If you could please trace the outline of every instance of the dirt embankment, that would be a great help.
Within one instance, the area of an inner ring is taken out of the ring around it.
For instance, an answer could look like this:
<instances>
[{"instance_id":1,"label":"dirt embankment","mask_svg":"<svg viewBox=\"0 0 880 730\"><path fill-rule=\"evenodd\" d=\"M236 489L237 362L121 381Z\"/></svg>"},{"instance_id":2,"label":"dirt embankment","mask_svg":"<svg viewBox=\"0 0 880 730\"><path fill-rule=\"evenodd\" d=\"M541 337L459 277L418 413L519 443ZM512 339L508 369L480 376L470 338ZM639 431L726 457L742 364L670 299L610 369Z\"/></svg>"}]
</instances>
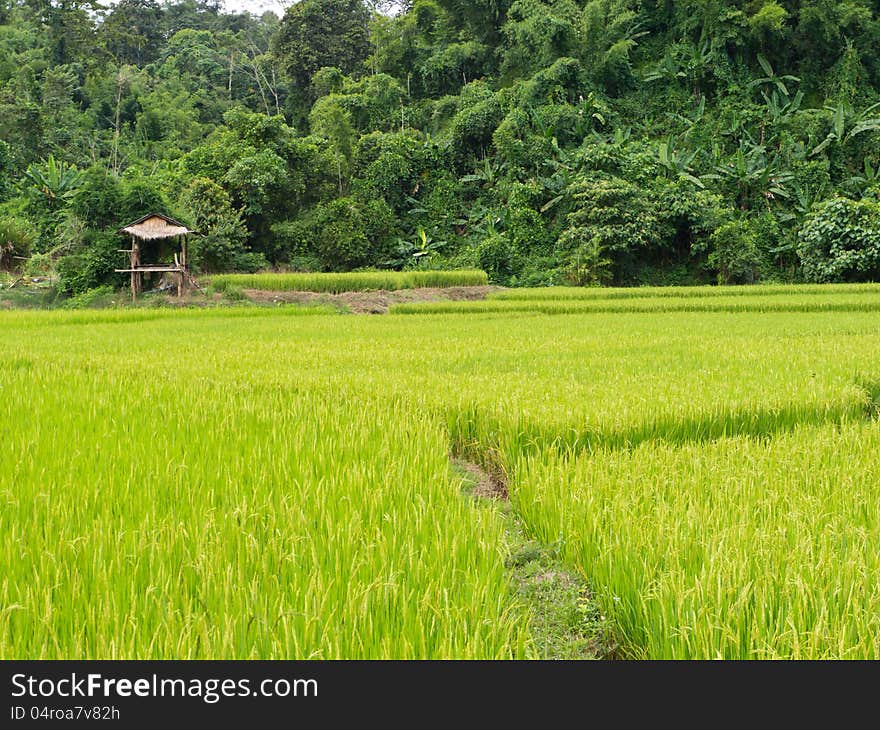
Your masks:
<instances>
[{"instance_id":1,"label":"dirt embankment","mask_svg":"<svg viewBox=\"0 0 880 730\"><path fill-rule=\"evenodd\" d=\"M448 300L455 301L473 301L485 299L488 294L502 289L498 286L478 286L474 287L425 288L390 291L381 290L375 291L349 292L334 294L307 292L277 292L248 289L243 289L243 294L251 301L262 304L279 303L292 303L304 305L327 304L358 314L386 314L391 305L399 303L424 302Z\"/></svg>"}]
</instances>

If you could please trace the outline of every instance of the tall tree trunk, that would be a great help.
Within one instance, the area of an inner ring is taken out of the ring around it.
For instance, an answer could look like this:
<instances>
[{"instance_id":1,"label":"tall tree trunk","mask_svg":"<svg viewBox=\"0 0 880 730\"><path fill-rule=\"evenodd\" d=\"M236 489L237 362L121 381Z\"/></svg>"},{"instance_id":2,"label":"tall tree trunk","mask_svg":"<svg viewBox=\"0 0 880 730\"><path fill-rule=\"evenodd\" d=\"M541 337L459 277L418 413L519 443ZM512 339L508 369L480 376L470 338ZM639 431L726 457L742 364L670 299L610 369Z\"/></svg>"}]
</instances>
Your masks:
<instances>
[{"instance_id":1,"label":"tall tree trunk","mask_svg":"<svg viewBox=\"0 0 880 730\"><path fill-rule=\"evenodd\" d=\"M121 101L125 84L126 77L121 66L117 75L117 88L115 108L113 144L112 155L112 168L115 175L119 175L119 157L118 153L121 128Z\"/></svg>"},{"instance_id":2,"label":"tall tree trunk","mask_svg":"<svg viewBox=\"0 0 880 730\"><path fill-rule=\"evenodd\" d=\"M274 65L272 67L272 82L269 87L272 94L274 98L275 104L276 114L279 115L281 114L280 107L280 102L277 87L277 82L276 73Z\"/></svg>"}]
</instances>

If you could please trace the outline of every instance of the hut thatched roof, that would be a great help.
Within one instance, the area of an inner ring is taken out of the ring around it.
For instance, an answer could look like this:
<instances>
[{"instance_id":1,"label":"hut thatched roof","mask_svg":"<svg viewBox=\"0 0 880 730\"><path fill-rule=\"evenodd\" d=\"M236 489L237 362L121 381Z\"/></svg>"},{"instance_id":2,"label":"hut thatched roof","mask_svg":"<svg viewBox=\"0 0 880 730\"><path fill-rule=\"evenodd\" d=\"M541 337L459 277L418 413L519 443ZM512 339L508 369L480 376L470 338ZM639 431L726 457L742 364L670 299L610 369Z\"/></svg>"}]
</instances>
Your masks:
<instances>
[{"instance_id":1,"label":"hut thatched roof","mask_svg":"<svg viewBox=\"0 0 880 730\"><path fill-rule=\"evenodd\" d=\"M181 223L161 214L148 214L121 228L119 232L131 235L141 240L152 240L169 238L194 233Z\"/></svg>"}]
</instances>

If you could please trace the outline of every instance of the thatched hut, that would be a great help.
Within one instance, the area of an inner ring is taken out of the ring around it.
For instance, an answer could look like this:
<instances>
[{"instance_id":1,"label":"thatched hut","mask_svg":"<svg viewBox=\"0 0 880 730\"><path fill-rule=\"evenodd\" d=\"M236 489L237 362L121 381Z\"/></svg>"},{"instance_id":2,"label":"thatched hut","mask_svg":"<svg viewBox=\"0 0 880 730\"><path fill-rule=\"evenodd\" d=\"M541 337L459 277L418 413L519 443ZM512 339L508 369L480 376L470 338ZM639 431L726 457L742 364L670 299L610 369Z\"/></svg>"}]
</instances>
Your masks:
<instances>
[{"instance_id":1,"label":"thatched hut","mask_svg":"<svg viewBox=\"0 0 880 730\"><path fill-rule=\"evenodd\" d=\"M187 259L187 236L194 233L184 225L167 216L155 213L146 215L120 228L119 233L131 237L131 249L120 250L130 255L130 267L126 269L116 269L121 273L131 273L132 300L136 299L137 295L143 288L143 274L162 273L174 273L178 296L182 296L190 278ZM174 252L174 264L144 264L141 260L141 243L167 239L177 239L179 251Z\"/></svg>"}]
</instances>

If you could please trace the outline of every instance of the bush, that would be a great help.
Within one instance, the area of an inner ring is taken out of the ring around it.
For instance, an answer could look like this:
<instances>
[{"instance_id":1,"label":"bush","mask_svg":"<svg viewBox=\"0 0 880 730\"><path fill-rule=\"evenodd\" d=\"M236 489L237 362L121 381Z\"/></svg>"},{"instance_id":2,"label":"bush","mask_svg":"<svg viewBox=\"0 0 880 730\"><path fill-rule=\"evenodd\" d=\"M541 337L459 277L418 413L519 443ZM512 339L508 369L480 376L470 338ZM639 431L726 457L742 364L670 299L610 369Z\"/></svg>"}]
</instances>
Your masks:
<instances>
[{"instance_id":1,"label":"bush","mask_svg":"<svg viewBox=\"0 0 880 730\"><path fill-rule=\"evenodd\" d=\"M508 285L514 287L539 288L560 285L564 280L563 272L559 269L558 262L553 255L538 255L520 259L519 273L511 278Z\"/></svg>"},{"instance_id":2,"label":"bush","mask_svg":"<svg viewBox=\"0 0 880 730\"><path fill-rule=\"evenodd\" d=\"M562 249L576 250L583 243L596 239L600 248L609 255L632 254L638 251L659 247L671 238L673 232L660 218L661 213L645 190L639 186L614 176L599 176L595 177L579 176L569 187L567 193L574 205L566 220L568 227L558 243Z\"/></svg>"},{"instance_id":3,"label":"bush","mask_svg":"<svg viewBox=\"0 0 880 730\"><path fill-rule=\"evenodd\" d=\"M290 264L303 257L310 257L309 251L313 248L314 239L311 222L308 218L298 218L277 223L271 225L273 259L276 263L285 262ZM316 258L311 256L317 262L316 266L320 269L321 264Z\"/></svg>"},{"instance_id":4,"label":"bush","mask_svg":"<svg viewBox=\"0 0 880 730\"><path fill-rule=\"evenodd\" d=\"M247 299L243 291L242 287L233 284L221 278L218 280L212 280L210 288L211 291L222 294L227 300L234 301L243 301Z\"/></svg>"},{"instance_id":5,"label":"bush","mask_svg":"<svg viewBox=\"0 0 880 730\"><path fill-rule=\"evenodd\" d=\"M749 225L742 221L732 221L722 225L712 233L709 239L709 247L708 264L717 274L719 284L753 284L759 279L762 262L758 246L757 238Z\"/></svg>"},{"instance_id":6,"label":"bush","mask_svg":"<svg viewBox=\"0 0 880 730\"><path fill-rule=\"evenodd\" d=\"M398 133L375 132L362 136L358 142L354 163L355 187L364 199L381 197L399 213L405 211L408 206L407 197L419 189L428 178L427 171L441 168L434 145L428 145L422 136L411 130Z\"/></svg>"},{"instance_id":7,"label":"bush","mask_svg":"<svg viewBox=\"0 0 880 730\"><path fill-rule=\"evenodd\" d=\"M290 257L287 263L287 269L292 272L311 273L321 271L321 261L316 256L307 255L297 255Z\"/></svg>"},{"instance_id":8,"label":"bush","mask_svg":"<svg viewBox=\"0 0 880 730\"><path fill-rule=\"evenodd\" d=\"M53 271L54 266L51 254L42 254L36 253L31 256L24 264L22 268L22 272L25 276L32 277L41 277L49 275Z\"/></svg>"},{"instance_id":9,"label":"bush","mask_svg":"<svg viewBox=\"0 0 880 730\"><path fill-rule=\"evenodd\" d=\"M230 261L230 268L235 271L249 273L253 273L268 268L269 263L265 256L261 253L255 252L242 252L236 254Z\"/></svg>"},{"instance_id":10,"label":"bush","mask_svg":"<svg viewBox=\"0 0 880 730\"><path fill-rule=\"evenodd\" d=\"M211 228L203 235L192 238L188 248L190 265L198 272L218 272L239 270L241 260L247 260L247 256L258 255L262 261L267 261L262 254L252 254L244 249L243 226L239 220L231 218L219 225Z\"/></svg>"},{"instance_id":11,"label":"bush","mask_svg":"<svg viewBox=\"0 0 880 730\"><path fill-rule=\"evenodd\" d=\"M694 262L684 262L679 264L661 266L647 265L639 268L634 274L631 284L635 287L689 287L707 284L706 271Z\"/></svg>"},{"instance_id":12,"label":"bush","mask_svg":"<svg viewBox=\"0 0 880 730\"><path fill-rule=\"evenodd\" d=\"M122 202L122 187L118 178L109 174L102 167L92 167L84 173L80 187L76 190L72 197L69 211L72 215L86 223L89 227L102 228L128 223L129 219L121 222L118 218ZM147 212L163 212L162 211L146 211L132 218L139 217Z\"/></svg>"},{"instance_id":13,"label":"bush","mask_svg":"<svg viewBox=\"0 0 880 730\"><path fill-rule=\"evenodd\" d=\"M567 283L574 286L598 286L610 283L612 276L612 262L607 256L600 240L596 237L578 241L577 245L573 246L569 241L579 234L577 229L569 229L560 240L565 245L569 246L570 254L564 272L564 278Z\"/></svg>"},{"instance_id":14,"label":"bush","mask_svg":"<svg viewBox=\"0 0 880 730\"><path fill-rule=\"evenodd\" d=\"M24 219L11 217L0 218L0 268L11 269L17 262L16 256L21 257L29 256L36 240L37 235L35 230Z\"/></svg>"},{"instance_id":15,"label":"bush","mask_svg":"<svg viewBox=\"0 0 880 730\"><path fill-rule=\"evenodd\" d=\"M158 181L148 178L140 178L133 180L125 180L119 202L120 208L116 218L121 219L124 224L150 213L166 213L168 209L168 203L160 188Z\"/></svg>"},{"instance_id":16,"label":"bush","mask_svg":"<svg viewBox=\"0 0 880 730\"><path fill-rule=\"evenodd\" d=\"M365 203L353 198L340 198L319 206L310 220L315 252L326 270L348 270L376 265L390 256L395 224L394 214L384 200L378 199Z\"/></svg>"},{"instance_id":17,"label":"bush","mask_svg":"<svg viewBox=\"0 0 880 730\"><path fill-rule=\"evenodd\" d=\"M538 253L545 254L552 250L558 231L544 219L538 211L541 206L545 192L541 186L533 183L513 183L509 188L507 199L506 231L518 256L525 257Z\"/></svg>"},{"instance_id":18,"label":"bush","mask_svg":"<svg viewBox=\"0 0 880 730\"><path fill-rule=\"evenodd\" d=\"M498 100L495 96L490 96L471 105L462 106L452 122L450 128L450 147L457 163L464 168L468 159L479 159L491 145L494 132L505 116Z\"/></svg>"},{"instance_id":19,"label":"bush","mask_svg":"<svg viewBox=\"0 0 880 730\"><path fill-rule=\"evenodd\" d=\"M487 273L490 283L504 285L509 283L511 278L516 272L516 258L514 248L507 236L493 231L475 246L475 257L480 268Z\"/></svg>"},{"instance_id":20,"label":"bush","mask_svg":"<svg viewBox=\"0 0 880 730\"><path fill-rule=\"evenodd\" d=\"M5 199L10 188L12 164L11 146L6 142L0 139L0 202Z\"/></svg>"},{"instance_id":21,"label":"bush","mask_svg":"<svg viewBox=\"0 0 880 730\"><path fill-rule=\"evenodd\" d=\"M191 217L193 224L203 235L193 238L190 247L190 262L197 270L215 272L243 269L249 271L265 266L265 258L260 255L260 262L246 251L247 230L240 213L233 208L228 193L215 182L207 178L200 177L194 179L181 195L181 204Z\"/></svg>"},{"instance_id":22,"label":"bush","mask_svg":"<svg viewBox=\"0 0 880 730\"><path fill-rule=\"evenodd\" d=\"M798 253L805 278L813 282L829 282L840 281L851 282L875 280L880 276L880 204L867 200L856 201L846 198L835 198L820 205L801 230L799 238Z\"/></svg>"},{"instance_id":23,"label":"bush","mask_svg":"<svg viewBox=\"0 0 880 730\"><path fill-rule=\"evenodd\" d=\"M61 294L75 295L86 291L91 288L94 282L88 268L88 260L84 254L75 254L60 258L56 264L56 270L59 278L58 289Z\"/></svg>"},{"instance_id":24,"label":"bush","mask_svg":"<svg viewBox=\"0 0 880 730\"><path fill-rule=\"evenodd\" d=\"M78 309L87 308L97 304L102 304L113 295L114 291L112 286L107 285L102 286L87 290L68 299L63 306L67 309Z\"/></svg>"},{"instance_id":25,"label":"bush","mask_svg":"<svg viewBox=\"0 0 880 730\"><path fill-rule=\"evenodd\" d=\"M61 294L77 295L104 284L120 285L124 280L125 275L115 274L114 270L119 262L119 238L114 232L104 232L87 230L84 237L84 250L77 254L66 256L58 260L56 267L59 279L58 289Z\"/></svg>"}]
</instances>

